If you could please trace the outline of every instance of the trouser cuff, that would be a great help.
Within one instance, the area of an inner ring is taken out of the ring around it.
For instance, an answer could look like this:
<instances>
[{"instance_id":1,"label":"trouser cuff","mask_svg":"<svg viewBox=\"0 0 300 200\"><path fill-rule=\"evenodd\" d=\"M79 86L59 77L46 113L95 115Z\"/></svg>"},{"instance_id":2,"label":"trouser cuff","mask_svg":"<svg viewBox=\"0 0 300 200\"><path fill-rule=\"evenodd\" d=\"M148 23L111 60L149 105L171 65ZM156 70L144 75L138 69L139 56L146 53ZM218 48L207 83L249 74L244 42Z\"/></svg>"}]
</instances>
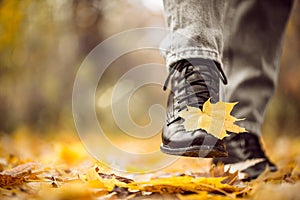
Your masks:
<instances>
[{"instance_id":1,"label":"trouser cuff","mask_svg":"<svg viewBox=\"0 0 300 200\"><path fill-rule=\"evenodd\" d=\"M201 48L188 48L184 49L179 49L174 52L174 51L166 53L166 63L167 67L168 67L177 62L184 59L198 58L209 59L217 62L222 66L221 58L220 57L218 53L218 52L209 49Z\"/></svg>"}]
</instances>

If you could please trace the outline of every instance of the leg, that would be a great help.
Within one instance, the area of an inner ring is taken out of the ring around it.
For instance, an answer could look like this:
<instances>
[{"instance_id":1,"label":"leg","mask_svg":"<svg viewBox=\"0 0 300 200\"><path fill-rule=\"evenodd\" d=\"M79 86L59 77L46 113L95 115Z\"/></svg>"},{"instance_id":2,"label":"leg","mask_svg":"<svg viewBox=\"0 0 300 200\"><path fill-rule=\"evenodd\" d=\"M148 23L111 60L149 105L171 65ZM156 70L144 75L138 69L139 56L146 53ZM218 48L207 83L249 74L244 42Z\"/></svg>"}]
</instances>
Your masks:
<instances>
[{"instance_id":1,"label":"leg","mask_svg":"<svg viewBox=\"0 0 300 200\"><path fill-rule=\"evenodd\" d=\"M221 61L223 49L223 26L225 6L224 0L188 0L184 1L178 0L164 0L164 11L166 23L170 33L162 43L162 49L166 49L166 52L162 51L167 63L167 67L182 59L197 58L203 58L212 60L222 65Z\"/></svg>"},{"instance_id":2,"label":"leg","mask_svg":"<svg viewBox=\"0 0 300 200\"><path fill-rule=\"evenodd\" d=\"M282 1L281 0L247 1L236 0L229 3L227 10L227 14L225 22L226 31L224 35L226 39L224 51L224 62L226 73L229 79L228 84L223 91L223 96L225 101L233 102L238 101L239 103L234 111L234 115L240 118L244 117L247 119L238 123L246 128L250 133L234 134L229 137L224 139L228 153L228 158L218 159L214 159L213 162L234 163L256 158L263 158L263 161L244 170L248 175L248 179L253 179L260 175L265 169L268 164L271 171L275 171L277 169L275 165L271 163L262 150L258 135L260 134L266 108L269 101L273 94L276 85L283 38L286 24L293 4L292 0Z\"/></svg>"},{"instance_id":3,"label":"leg","mask_svg":"<svg viewBox=\"0 0 300 200\"><path fill-rule=\"evenodd\" d=\"M256 0L252 1L232 0L227 9L227 14L225 22L225 29L227 30L224 35L225 39L224 58L225 71L229 81L223 92L223 96L225 101L233 102L237 101L239 102L233 111L235 116L238 117L247 119L238 123L250 132L260 134L261 128L264 118L264 114L268 103L273 94L276 85L279 68L280 57L282 48L282 40L284 35L285 29L292 6L293 0Z\"/></svg>"},{"instance_id":4,"label":"leg","mask_svg":"<svg viewBox=\"0 0 300 200\"><path fill-rule=\"evenodd\" d=\"M165 0L164 3L167 24L171 33L167 36L162 45L162 49L168 50L163 52L169 68L169 75L167 78L165 87L171 79L171 90L168 101L166 122L163 129L161 150L165 153L175 155L198 157L222 157L227 156L223 142L205 131L200 129L193 131L187 131L183 126L183 120L178 116L178 112L190 106L202 108L204 102L211 97L211 101L219 101L219 87L220 77L226 84L226 79L221 68L221 60L223 48L223 35L222 31L225 5L224 1L220 0L214 0L210 1L204 0L189 0L185 1L173 0Z\"/></svg>"}]
</instances>

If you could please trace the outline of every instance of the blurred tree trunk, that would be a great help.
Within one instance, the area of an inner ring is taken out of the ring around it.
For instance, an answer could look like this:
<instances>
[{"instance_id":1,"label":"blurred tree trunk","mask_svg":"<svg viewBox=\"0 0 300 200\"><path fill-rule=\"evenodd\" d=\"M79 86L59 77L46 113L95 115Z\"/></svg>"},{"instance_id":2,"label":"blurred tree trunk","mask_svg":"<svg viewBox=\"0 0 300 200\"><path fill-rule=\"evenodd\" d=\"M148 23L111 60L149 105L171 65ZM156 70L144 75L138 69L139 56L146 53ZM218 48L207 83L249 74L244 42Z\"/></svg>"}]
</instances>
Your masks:
<instances>
[{"instance_id":1,"label":"blurred tree trunk","mask_svg":"<svg viewBox=\"0 0 300 200\"><path fill-rule=\"evenodd\" d=\"M101 6L101 1L99 0L74 0L73 3L73 16L74 22L79 38L79 48L80 52L78 52L82 55L85 55L89 53L92 49L102 41L101 32L101 22L102 18L100 4Z\"/></svg>"}]
</instances>

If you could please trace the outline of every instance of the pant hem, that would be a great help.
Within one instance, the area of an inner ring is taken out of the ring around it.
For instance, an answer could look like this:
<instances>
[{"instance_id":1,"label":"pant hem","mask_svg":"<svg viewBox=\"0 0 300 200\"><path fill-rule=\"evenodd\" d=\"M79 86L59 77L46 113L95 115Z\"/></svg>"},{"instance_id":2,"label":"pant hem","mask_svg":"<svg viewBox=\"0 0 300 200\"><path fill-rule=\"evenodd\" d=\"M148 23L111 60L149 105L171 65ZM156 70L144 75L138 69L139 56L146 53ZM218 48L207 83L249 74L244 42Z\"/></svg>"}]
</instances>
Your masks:
<instances>
[{"instance_id":1,"label":"pant hem","mask_svg":"<svg viewBox=\"0 0 300 200\"><path fill-rule=\"evenodd\" d=\"M213 50L202 48L189 48L187 49L179 49L175 51L177 52L172 51L172 52L166 54L166 63L167 67L168 67L177 62L183 59L197 58L201 58L208 59L218 62L221 66L223 66L218 52Z\"/></svg>"}]
</instances>

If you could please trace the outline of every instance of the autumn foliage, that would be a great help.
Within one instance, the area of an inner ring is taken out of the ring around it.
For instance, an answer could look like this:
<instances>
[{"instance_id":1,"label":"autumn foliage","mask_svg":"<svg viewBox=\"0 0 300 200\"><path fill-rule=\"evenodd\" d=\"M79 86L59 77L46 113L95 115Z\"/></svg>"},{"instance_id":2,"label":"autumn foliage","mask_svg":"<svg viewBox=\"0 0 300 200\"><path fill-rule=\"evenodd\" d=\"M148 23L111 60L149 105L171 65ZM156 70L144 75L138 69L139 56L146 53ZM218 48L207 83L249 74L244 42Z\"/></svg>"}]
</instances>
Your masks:
<instances>
[{"instance_id":1,"label":"autumn foliage","mask_svg":"<svg viewBox=\"0 0 300 200\"><path fill-rule=\"evenodd\" d=\"M280 169L276 172L265 172L255 180L244 182L245 174L241 173L242 169L257 162L253 161L229 166L211 166L211 159L180 158L174 163L161 170L140 174L122 172L112 169L95 159L86 151L75 130L72 115L72 92L75 75L82 60L100 42L116 33L132 28L153 26L165 27L162 11L145 6L147 2L159 2L157 1L73 0L62 1L58 0L41 1L37 0L0 0L0 199L39 199L44 200L71 199L188 199L299 199L300 175L299 121L300 117L300 59L300 6L297 0L288 26L283 50L278 87L274 98L269 107L263 129L264 147L268 156ZM107 101L111 96L116 79L135 66L147 63L163 63L160 54L149 50L142 52L132 52L117 59L106 73L106 78L98 82L103 86L98 88L95 96L97 117L112 140L116 140L119 147L128 151L144 153L159 148L160 135L143 141L134 140L128 141L119 136L120 131L115 123ZM236 119L229 115L234 104L221 104L215 105L206 103L203 111L190 107L187 112L181 112L182 117L186 119L185 129L191 130L206 126L207 131L221 138L226 137L225 130L242 133L244 129L235 126ZM152 104L149 92L137 91L134 101L134 105L130 107L134 121L141 126L149 123L148 109ZM160 86L153 89L151 97L164 101ZM224 124L211 120L212 115L220 115ZM221 115L211 107L222 107ZM218 130L210 128L209 123L217 124ZM134 38L125 42L138 41Z\"/></svg>"}]
</instances>

